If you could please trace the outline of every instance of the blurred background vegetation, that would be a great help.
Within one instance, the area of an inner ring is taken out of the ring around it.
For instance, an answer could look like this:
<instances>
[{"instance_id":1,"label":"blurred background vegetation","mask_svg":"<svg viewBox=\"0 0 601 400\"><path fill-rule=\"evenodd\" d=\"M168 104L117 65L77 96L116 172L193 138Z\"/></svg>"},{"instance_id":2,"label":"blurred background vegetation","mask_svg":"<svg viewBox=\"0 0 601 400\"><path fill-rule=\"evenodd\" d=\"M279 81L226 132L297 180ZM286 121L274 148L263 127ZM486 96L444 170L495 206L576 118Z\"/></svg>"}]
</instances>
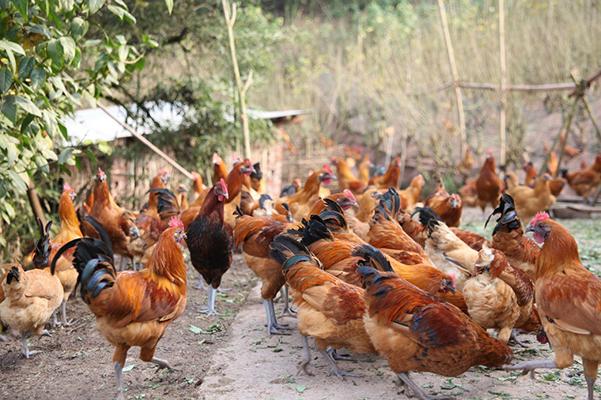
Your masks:
<instances>
[{"instance_id":1,"label":"blurred background vegetation","mask_svg":"<svg viewBox=\"0 0 601 400\"><path fill-rule=\"evenodd\" d=\"M247 0L240 2L235 30L240 69L244 79L253 70L253 82L246 102L254 109L274 110L303 108L311 110L294 141L300 149L327 138L339 143L364 146L382 154L384 129L392 125L398 134L393 151L406 150L412 158L431 158L442 168L451 168L458 163L458 137L452 92L444 87L451 81L436 0ZM162 148L173 152L180 163L190 170L204 171L214 151L240 150L241 142L237 117L233 124L226 116L236 114L236 95L221 1L175 0L171 14L165 11L166 0L139 0L111 1L92 0L72 3L103 4L96 13L76 12L86 23L85 40L98 40L114 46L126 46L140 56L119 71L114 78L98 86L90 96L80 96L60 114L93 104L92 97L129 107L132 125L144 123L155 127L150 139ZM577 66L584 77L601 67L601 3L593 0L515 0L506 2L506 36L509 83L569 82L569 70ZM445 2L461 81L499 82L498 46L498 13L496 0L453 0ZM535 124L534 116L553 113L565 114L569 100L566 93L510 94L508 112L509 161L518 162L524 150L543 153L543 142L527 140L529 134L556 135ZM478 153L497 144L498 93L464 91L468 143ZM14 241L34 227L22 188L6 187L0 197L8 198L14 212L2 222L5 240ZM65 172L54 162L40 174L37 168L29 174L45 199L57 198L57 175ZM149 110L166 102L176 106L183 117L182 126L164 126L149 119ZM77 64L70 67L69 76L81 78L81 72L97 65L98 53L82 52ZM263 143L274 139L270 123L254 121L251 126L252 142ZM140 158L147 150L137 145L100 155L109 163L111 156ZM0 0L2 24L19 17L18 1ZM59 155L64 151L56 134L54 152ZM575 140L593 142L586 132L575 136ZM112 5L127 11L126 16L108 8ZM73 17L68 13L57 14L57 20ZM8 66L10 61L0 53L0 62ZM49 17L46 25L61 25ZM56 205L46 200L44 206L50 209ZM6 102L7 92L3 92L0 103ZM75 151L62 158L68 162ZM9 231L5 228L9 220L13 225ZM7 154L0 142L0 153Z\"/></svg>"}]
</instances>

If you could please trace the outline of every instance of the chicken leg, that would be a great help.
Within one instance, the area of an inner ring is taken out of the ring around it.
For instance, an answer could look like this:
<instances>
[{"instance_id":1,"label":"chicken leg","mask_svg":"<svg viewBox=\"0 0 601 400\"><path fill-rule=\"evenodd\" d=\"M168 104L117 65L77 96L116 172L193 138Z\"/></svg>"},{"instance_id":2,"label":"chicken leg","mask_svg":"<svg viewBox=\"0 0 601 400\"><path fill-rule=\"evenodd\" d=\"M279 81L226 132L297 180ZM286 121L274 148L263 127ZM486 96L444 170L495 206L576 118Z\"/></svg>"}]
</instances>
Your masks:
<instances>
[{"instance_id":1,"label":"chicken leg","mask_svg":"<svg viewBox=\"0 0 601 400\"><path fill-rule=\"evenodd\" d=\"M337 365L336 361L328 351L322 350L321 353L326 359L331 369L331 373L336 376L340 378L351 377L357 378L362 377L359 375L350 373L349 371L345 371L340 369Z\"/></svg>"},{"instance_id":2,"label":"chicken leg","mask_svg":"<svg viewBox=\"0 0 601 400\"><path fill-rule=\"evenodd\" d=\"M502 368L506 370L522 370L524 375L529 372L532 379L536 378L534 373L536 369L558 369L557 363L553 360L545 359L547 360L536 360L526 361L521 363L510 365L503 366Z\"/></svg>"},{"instance_id":3,"label":"chicken leg","mask_svg":"<svg viewBox=\"0 0 601 400\"><path fill-rule=\"evenodd\" d=\"M209 290L208 297L208 301L207 308L201 310L200 312L209 316L215 315L219 315L215 309L215 305L216 299L217 289L213 287L210 287Z\"/></svg>"},{"instance_id":4,"label":"chicken leg","mask_svg":"<svg viewBox=\"0 0 601 400\"><path fill-rule=\"evenodd\" d=\"M451 397L443 397L429 396L423 391L419 385L418 385L410 378L408 373L399 373L398 376L401 380L403 384L407 386L413 393L414 396L421 400L449 400L454 399Z\"/></svg>"},{"instance_id":5,"label":"chicken leg","mask_svg":"<svg viewBox=\"0 0 601 400\"><path fill-rule=\"evenodd\" d=\"M280 292L281 295L284 300L284 308L282 313L281 316L286 316L294 318L296 318L296 312L292 310L289 299L288 287L285 283Z\"/></svg>"},{"instance_id":6,"label":"chicken leg","mask_svg":"<svg viewBox=\"0 0 601 400\"><path fill-rule=\"evenodd\" d=\"M62 323L61 321L62 326L70 326L72 321L69 321L67 318L66 307L66 300L63 300L62 304L61 305L61 315Z\"/></svg>"},{"instance_id":7,"label":"chicken leg","mask_svg":"<svg viewBox=\"0 0 601 400\"><path fill-rule=\"evenodd\" d=\"M274 306L272 300L263 300L263 303L265 310L267 321L267 330L269 335L288 335L291 333L283 332L281 331L289 329L287 326L278 324L275 314Z\"/></svg>"},{"instance_id":8,"label":"chicken leg","mask_svg":"<svg viewBox=\"0 0 601 400\"><path fill-rule=\"evenodd\" d=\"M41 353L41 351L30 351L29 348L28 341L27 337L23 336L22 338L21 336L21 345L22 353L26 359L28 359L33 355Z\"/></svg>"},{"instance_id":9,"label":"chicken leg","mask_svg":"<svg viewBox=\"0 0 601 400\"><path fill-rule=\"evenodd\" d=\"M303 341L303 359L299 365L299 374L302 370L306 375L310 376L314 376L314 374L307 370L307 368L310 363L311 357L310 350L308 342L308 337L303 335L302 337Z\"/></svg>"},{"instance_id":10,"label":"chicken leg","mask_svg":"<svg viewBox=\"0 0 601 400\"><path fill-rule=\"evenodd\" d=\"M115 375L117 383L117 388L118 394L116 399L119 400L123 400L125 399L123 391L122 378L122 371L123 367L119 362L115 362L114 367L115 371Z\"/></svg>"},{"instance_id":11,"label":"chicken leg","mask_svg":"<svg viewBox=\"0 0 601 400\"><path fill-rule=\"evenodd\" d=\"M174 370L173 369L168 362L164 360L159 358L153 357L151 361L153 364L157 365L159 370L162 369L166 368L170 370Z\"/></svg>"}]
</instances>

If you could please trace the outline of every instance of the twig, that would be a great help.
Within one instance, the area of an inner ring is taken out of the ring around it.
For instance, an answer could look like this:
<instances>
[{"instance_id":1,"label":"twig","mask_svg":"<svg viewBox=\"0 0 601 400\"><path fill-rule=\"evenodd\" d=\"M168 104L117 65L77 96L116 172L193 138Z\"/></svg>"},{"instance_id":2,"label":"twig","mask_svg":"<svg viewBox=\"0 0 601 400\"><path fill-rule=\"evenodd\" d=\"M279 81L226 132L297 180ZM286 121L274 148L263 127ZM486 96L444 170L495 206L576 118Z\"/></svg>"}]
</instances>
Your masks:
<instances>
[{"instance_id":1,"label":"twig","mask_svg":"<svg viewBox=\"0 0 601 400\"><path fill-rule=\"evenodd\" d=\"M151 142L128 125L124 123L118 119L113 115L102 105L98 103L98 107L102 110L111 118L144 144L174 167L184 175L190 179L194 181L194 176L174 160L158 148Z\"/></svg>"}]
</instances>

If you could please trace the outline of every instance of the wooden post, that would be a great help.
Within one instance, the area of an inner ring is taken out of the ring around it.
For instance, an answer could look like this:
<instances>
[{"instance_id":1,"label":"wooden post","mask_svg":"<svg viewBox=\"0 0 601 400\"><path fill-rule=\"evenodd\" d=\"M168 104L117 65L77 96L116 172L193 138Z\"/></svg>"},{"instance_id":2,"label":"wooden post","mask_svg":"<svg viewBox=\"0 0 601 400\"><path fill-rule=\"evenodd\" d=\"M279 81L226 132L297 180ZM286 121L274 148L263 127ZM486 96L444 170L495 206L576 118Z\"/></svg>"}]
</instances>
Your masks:
<instances>
[{"instance_id":1,"label":"wooden post","mask_svg":"<svg viewBox=\"0 0 601 400\"><path fill-rule=\"evenodd\" d=\"M188 171L180 165L174 160L162 151L142 135L137 132L132 128L128 125L118 119L113 115L110 112L107 108L100 104L97 105L102 110L112 119L120 125L136 138L165 160L180 172L190 179L194 181L194 176Z\"/></svg>"},{"instance_id":2,"label":"wooden post","mask_svg":"<svg viewBox=\"0 0 601 400\"><path fill-rule=\"evenodd\" d=\"M499 130L500 152L499 164L502 166L506 166L506 118L507 96L506 90L507 74L505 40L504 11L504 0L498 0L499 32L499 50L500 72L500 82L499 93L500 97L499 108Z\"/></svg>"},{"instance_id":3,"label":"wooden post","mask_svg":"<svg viewBox=\"0 0 601 400\"><path fill-rule=\"evenodd\" d=\"M251 70L247 79L243 84L242 81L236 54L234 30L234 26L236 19L237 8L234 2L230 8L229 0L222 0L222 5L228 33L230 51L235 81L238 93L239 109L242 126L244 145L244 152L245 158L251 159L250 137L248 117L246 103L246 94L252 82L252 70Z\"/></svg>"},{"instance_id":4,"label":"wooden post","mask_svg":"<svg viewBox=\"0 0 601 400\"><path fill-rule=\"evenodd\" d=\"M455 96L460 137L459 157L462 157L464 153L467 141L466 136L465 117L462 99L462 92L459 83L459 77L453 47L449 30L447 16L443 0L438 0L438 5L445 45L447 52L448 60L451 71Z\"/></svg>"},{"instance_id":5,"label":"wooden post","mask_svg":"<svg viewBox=\"0 0 601 400\"><path fill-rule=\"evenodd\" d=\"M27 193L28 199L33 212L35 217L40 219L43 225L46 226L46 219L36 190L34 184L30 182L28 186Z\"/></svg>"}]
</instances>

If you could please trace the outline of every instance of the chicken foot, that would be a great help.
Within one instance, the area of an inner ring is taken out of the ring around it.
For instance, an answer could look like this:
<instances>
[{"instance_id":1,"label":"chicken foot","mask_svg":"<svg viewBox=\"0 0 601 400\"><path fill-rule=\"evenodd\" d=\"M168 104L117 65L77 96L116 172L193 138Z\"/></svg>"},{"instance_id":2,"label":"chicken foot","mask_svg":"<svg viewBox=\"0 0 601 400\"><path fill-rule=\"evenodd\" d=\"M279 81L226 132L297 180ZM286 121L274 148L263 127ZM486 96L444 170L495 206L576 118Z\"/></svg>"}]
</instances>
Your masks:
<instances>
[{"instance_id":1,"label":"chicken foot","mask_svg":"<svg viewBox=\"0 0 601 400\"><path fill-rule=\"evenodd\" d=\"M427 394L423 391L419 385L418 385L410 378L408 373L399 373L398 376L404 385L408 387L413 393L413 395L421 400L449 400L454 399L451 397L443 397L431 396Z\"/></svg>"},{"instance_id":2,"label":"chicken foot","mask_svg":"<svg viewBox=\"0 0 601 400\"><path fill-rule=\"evenodd\" d=\"M167 361L156 357L153 357L151 361L150 362L158 366L158 370L166 368L170 370L174 370L173 369Z\"/></svg>"},{"instance_id":3,"label":"chicken foot","mask_svg":"<svg viewBox=\"0 0 601 400\"><path fill-rule=\"evenodd\" d=\"M209 316L215 315L219 315L215 309L215 306L217 290L216 288L211 287L209 288L208 301L207 308L201 309L200 312Z\"/></svg>"},{"instance_id":4,"label":"chicken foot","mask_svg":"<svg viewBox=\"0 0 601 400\"><path fill-rule=\"evenodd\" d=\"M516 329L512 330L509 340L509 342L512 342L523 348L528 348L529 346L524 342L518 339L518 336L515 330Z\"/></svg>"},{"instance_id":5,"label":"chicken foot","mask_svg":"<svg viewBox=\"0 0 601 400\"><path fill-rule=\"evenodd\" d=\"M303 335L302 337L303 339L303 359L299 365L298 367L299 369L299 374L302 370L306 375L310 376L314 376L314 374L307 370L308 365L310 364L311 356L310 350L308 342L308 337Z\"/></svg>"},{"instance_id":6,"label":"chicken foot","mask_svg":"<svg viewBox=\"0 0 601 400\"><path fill-rule=\"evenodd\" d=\"M287 316L289 317L296 318L296 311L294 311L291 307L289 299L288 287L285 283L284 285L280 291L280 295L284 300L284 308L282 314L279 316Z\"/></svg>"},{"instance_id":7,"label":"chicken foot","mask_svg":"<svg viewBox=\"0 0 601 400\"><path fill-rule=\"evenodd\" d=\"M340 353L335 349L330 347L326 351L330 354L331 358L337 361L355 361L350 354L346 354Z\"/></svg>"},{"instance_id":8,"label":"chicken foot","mask_svg":"<svg viewBox=\"0 0 601 400\"><path fill-rule=\"evenodd\" d=\"M33 355L41 353L41 351L30 351L29 348L28 341L27 337L23 336L21 339L21 345L22 353L26 359L29 359Z\"/></svg>"},{"instance_id":9,"label":"chicken foot","mask_svg":"<svg viewBox=\"0 0 601 400\"><path fill-rule=\"evenodd\" d=\"M503 366L502 368L506 370L522 370L524 375L530 372L531 379L535 379L535 369L558 369L557 365L554 360L545 359L547 360L536 360L526 361L521 363L510 365Z\"/></svg>"},{"instance_id":10,"label":"chicken foot","mask_svg":"<svg viewBox=\"0 0 601 400\"><path fill-rule=\"evenodd\" d=\"M204 280L202 276L199 276L196 282L193 286L194 289L202 290L206 290L207 287L206 286L204 282Z\"/></svg>"},{"instance_id":11,"label":"chicken foot","mask_svg":"<svg viewBox=\"0 0 601 400\"><path fill-rule=\"evenodd\" d=\"M336 360L332 357L328 351L322 350L321 353L326 359L331 369L331 374L335 375L340 378L351 377L357 378L361 377L361 376L357 374L353 374L348 371L341 370L337 365Z\"/></svg>"},{"instance_id":12,"label":"chicken foot","mask_svg":"<svg viewBox=\"0 0 601 400\"><path fill-rule=\"evenodd\" d=\"M272 300L263 300L263 303L265 310L267 322L267 331L269 335L290 335L290 332L283 332L281 331L290 329L284 324L278 324L275 313L273 302Z\"/></svg>"}]
</instances>

